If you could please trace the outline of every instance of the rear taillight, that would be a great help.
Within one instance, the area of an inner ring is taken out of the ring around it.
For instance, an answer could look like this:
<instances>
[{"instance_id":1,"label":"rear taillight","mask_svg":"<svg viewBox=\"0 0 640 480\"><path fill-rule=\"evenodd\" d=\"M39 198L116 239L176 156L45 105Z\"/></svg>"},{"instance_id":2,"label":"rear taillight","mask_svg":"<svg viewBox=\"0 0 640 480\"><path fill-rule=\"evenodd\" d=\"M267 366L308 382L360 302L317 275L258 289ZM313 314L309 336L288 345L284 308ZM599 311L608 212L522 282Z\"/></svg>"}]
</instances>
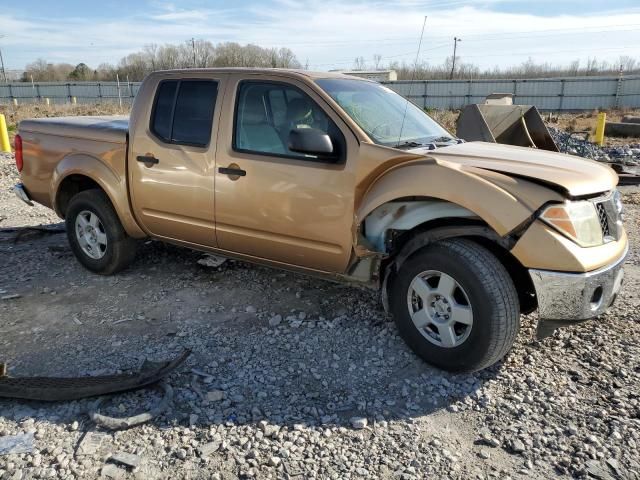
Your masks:
<instances>
[{"instance_id":1,"label":"rear taillight","mask_svg":"<svg viewBox=\"0 0 640 480\"><path fill-rule=\"evenodd\" d=\"M23 151L22 140L20 135L16 135L14 140L15 156L15 160L16 166L18 171L21 172L23 168Z\"/></svg>"}]
</instances>

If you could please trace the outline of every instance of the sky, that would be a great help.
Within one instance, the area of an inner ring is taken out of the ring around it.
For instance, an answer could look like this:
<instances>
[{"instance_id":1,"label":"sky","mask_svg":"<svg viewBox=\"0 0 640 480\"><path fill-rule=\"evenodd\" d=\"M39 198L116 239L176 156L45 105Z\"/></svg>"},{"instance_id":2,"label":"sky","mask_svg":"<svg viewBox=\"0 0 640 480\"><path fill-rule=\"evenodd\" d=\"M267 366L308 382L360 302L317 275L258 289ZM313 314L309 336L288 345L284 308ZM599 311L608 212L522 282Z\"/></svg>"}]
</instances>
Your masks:
<instances>
[{"instance_id":1,"label":"sky","mask_svg":"<svg viewBox=\"0 0 640 480\"><path fill-rule=\"evenodd\" d=\"M589 57L613 61L623 54L640 59L640 0L491 0L479 1L457 0L402 0L398 1L358 0L240 0L230 1L196 0L167 1L151 0L22 0L16 3L5 0L0 12L0 46L6 69L20 70L39 57L51 62L85 63L94 68L103 62L115 64L124 56L151 44L180 43L195 37L216 43L228 41L256 44L265 47L290 47L301 63L314 70L347 69L353 67L354 59L361 56L372 65L374 54L382 55L382 65L395 60L412 64L415 60L424 16L427 20L419 60L437 65L452 53L454 35L463 40L457 46L461 60L487 68L520 64L530 58L538 62L566 64L575 59L585 60Z\"/></svg>"}]
</instances>

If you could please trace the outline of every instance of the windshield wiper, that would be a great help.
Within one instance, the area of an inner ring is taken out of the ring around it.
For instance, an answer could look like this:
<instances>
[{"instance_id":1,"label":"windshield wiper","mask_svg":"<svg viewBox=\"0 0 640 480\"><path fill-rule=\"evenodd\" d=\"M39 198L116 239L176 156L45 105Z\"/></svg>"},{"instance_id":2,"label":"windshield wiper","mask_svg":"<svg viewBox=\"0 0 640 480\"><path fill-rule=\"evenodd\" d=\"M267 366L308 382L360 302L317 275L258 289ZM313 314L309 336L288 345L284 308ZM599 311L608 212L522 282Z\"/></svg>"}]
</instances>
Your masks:
<instances>
[{"instance_id":1,"label":"windshield wiper","mask_svg":"<svg viewBox=\"0 0 640 480\"><path fill-rule=\"evenodd\" d=\"M424 144L413 141L406 141L397 144L392 147L396 148L400 148L398 149L405 148L414 148L424 146L429 144Z\"/></svg>"},{"instance_id":2,"label":"windshield wiper","mask_svg":"<svg viewBox=\"0 0 640 480\"><path fill-rule=\"evenodd\" d=\"M441 136L433 139L430 139L430 143L438 143L453 142L457 142L457 139L453 137L449 136Z\"/></svg>"}]
</instances>

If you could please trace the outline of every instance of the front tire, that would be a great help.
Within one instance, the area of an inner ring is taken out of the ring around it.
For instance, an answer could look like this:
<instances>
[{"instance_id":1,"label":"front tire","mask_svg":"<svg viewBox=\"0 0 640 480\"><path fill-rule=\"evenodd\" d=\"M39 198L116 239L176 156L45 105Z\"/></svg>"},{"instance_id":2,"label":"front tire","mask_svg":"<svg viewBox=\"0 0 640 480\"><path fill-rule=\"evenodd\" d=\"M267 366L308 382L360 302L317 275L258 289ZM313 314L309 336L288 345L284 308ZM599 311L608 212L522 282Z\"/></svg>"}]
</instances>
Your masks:
<instances>
[{"instance_id":1,"label":"front tire","mask_svg":"<svg viewBox=\"0 0 640 480\"><path fill-rule=\"evenodd\" d=\"M70 201L65 216L66 230L69 243L72 250L77 258L84 267L93 272L104 275L111 275L127 267L134 260L136 249L136 241L127 235L108 197L102 190L92 189L77 193Z\"/></svg>"},{"instance_id":2,"label":"front tire","mask_svg":"<svg viewBox=\"0 0 640 480\"><path fill-rule=\"evenodd\" d=\"M520 327L520 309L517 291L509 274L497 258L488 250L475 242L465 239L447 239L430 245L416 252L403 263L390 287L389 297L391 310L401 335L412 350L428 363L448 371L457 372L470 372L485 368L499 361L512 347Z\"/></svg>"}]
</instances>

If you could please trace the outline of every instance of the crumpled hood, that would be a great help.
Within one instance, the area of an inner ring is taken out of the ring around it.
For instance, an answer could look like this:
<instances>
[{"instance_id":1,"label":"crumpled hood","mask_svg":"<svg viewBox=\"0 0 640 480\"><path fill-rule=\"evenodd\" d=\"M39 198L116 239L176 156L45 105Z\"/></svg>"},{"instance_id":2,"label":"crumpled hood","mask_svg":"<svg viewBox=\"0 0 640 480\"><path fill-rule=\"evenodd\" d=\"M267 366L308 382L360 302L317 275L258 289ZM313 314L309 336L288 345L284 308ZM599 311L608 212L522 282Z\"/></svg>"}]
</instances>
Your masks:
<instances>
[{"instance_id":1,"label":"crumpled hood","mask_svg":"<svg viewBox=\"0 0 640 480\"><path fill-rule=\"evenodd\" d=\"M574 156L537 149L482 142L467 142L424 152L425 154L438 160L460 165L479 168L541 181L547 184L552 184L560 187L573 197L599 193L613 189L618 184L618 178L615 172L604 164ZM417 148L411 152L419 153Z\"/></svg>"}]
</instances>

